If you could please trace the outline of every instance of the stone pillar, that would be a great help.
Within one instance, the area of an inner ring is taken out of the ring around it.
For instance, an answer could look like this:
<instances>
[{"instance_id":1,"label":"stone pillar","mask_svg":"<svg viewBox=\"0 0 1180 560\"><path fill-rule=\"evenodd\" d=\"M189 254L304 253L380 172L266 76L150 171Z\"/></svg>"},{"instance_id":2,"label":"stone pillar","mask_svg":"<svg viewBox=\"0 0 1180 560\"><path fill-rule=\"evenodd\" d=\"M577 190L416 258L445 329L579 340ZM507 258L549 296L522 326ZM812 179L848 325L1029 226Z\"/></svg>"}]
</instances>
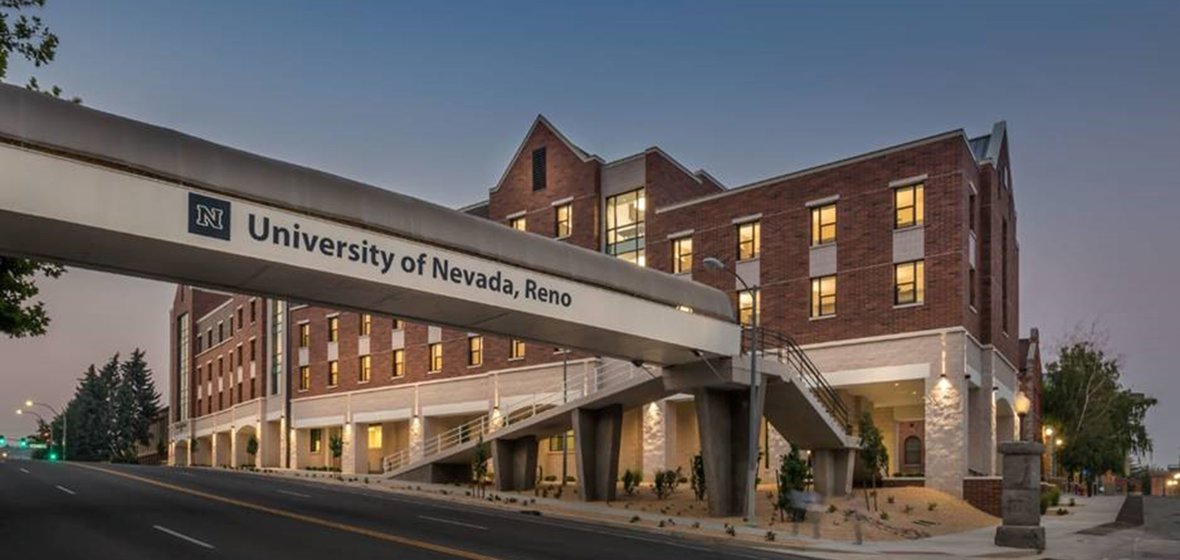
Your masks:
<instances>
[{"instance_id":1,"label":"stone pillar","mask_svg":"<svg viewBox=\"0 0 1180 560\"><path fill-rule=\"evenodd\" d=\"M642 421L641 431L642 445L642 468L647 473L649 479L657 470L674 469L676 465L672 465L674 448L674 410L668 401L663 400L649 403L641 407ZM673 439L673 445L669 447L669 439ZM671 431L673 437L669 437Z\"/></svg>"},{"instance_id":2,"label":"stone pillar","mask_svg":"<svg viewBox=\"0 0 1180 560\"><path fill-rule=\"evenodd\" d=\"M1042 550L1046 545L1044 527L1040 525L1040 461L1044 446L1036 442L1017 441L1000 444L1002 459L1002 485L1001 496L1002 524L997 530L994 543L998 546Z\"/></svg>"},{"instance_id":3,"label":"stone pillar","mask_svg":"<svg viewBox=\"0 0 1180 560\"><path fill-rule=\"evenodd\" d=\"M417 415L410 418L408 435L409 439L410 461L412 462L422 458L424 454L425 436L425 431L424 427L425 421L421 415Z\"/></svg>"},{"instance_id":4,"label":"stone pillar","mask_svg":"<svg viewBox=\"0 0 1180 560\"><path fill-rule=\"evenodd\" d=\"M538 443L536 436L527 436L522 438L512 439L499 438L491 442L494 473L494 483L496 491L530 490L535 487L538 449Z\"/></svg>"},{"instance_id":5,"label":"stone pillar","mask_svg":"<svg viewBox=\"0 0 1180 560\"><path fill-rule=\"evenodd\" d=\"M966 383L962 375L948 374L944 379L935 371L926 381L925 426L925 463L924 467L926 486L960 498L962 497L962 480L966 473L968 464L968 419Z\"/></svg>"},{"instance_id":6,"label":"stone pillar","mask_svg":"<svg viewBox=\"0 0 1180 560\"><path fill-rule=\"evenodd\" d=\"M288 441L288 446L290 461L289 465L291 469L300 469L303 465L300 459L299 444L300 439L298 436L299 429L291 428L287 430L289 434Z\"/></svg>"},{"instance_id":7,"label":"stone pillar","mask_svg":"<svg viewBox=\"0 0 1180 560\"><path fill-rule=\"evenodd\" d=\"M749 457L749 434L750 402L748 390L726 390L705 388L694 391L700 437L700 445L706 478L709 513L714 516L734 516L744 514L748 489L748 469L750 460L756 461L757 457ZM756 404L758 410L762 410L762 398Z\"/></svg>"},{"instance_id":8,"label":"stone pillar","mask_svg":"<svg viewBox=\"0 0 1180 560\"><path fill-rule=\"evenodd\" d=\"M352 422L344 424L342 436L341 474L368 474L367 446L368 432L368 424Z\"/></svg>"},{"instance_id":9,"label":"stone pillar","mask_svg":"<svg viewBox=\"0 0 1180 560\"><path fill-rule=\"evenodd\" d=\"M621 405L612 405L601 409L577 409L572 412L576 454L576 475L582 500L587 501L605 500L610 502L615 498L618 476L623 411Z\"/></svg>"},{"instance_id":10,"label":"stone pillar","mask_svg":"<svg viewBox=\"0 0 1180 560\"><path fill-rule=\"evenodd\" d=\"M819 449L812 450L814 487L816 492L826 497L835 497L848 495L852 490L855 453L855 449Z\"/></svg>"},{"instance_id":11,"label":"stone pillar","mask_svg":"<svg viewBox=\"0 0 1180 560\"><path fill-rule=\"evenodd\" d=\"M219 440L221 439L218 433L214 432L211 436L211 445L210 466L214 468L220 466L220 454L226 452L223 450L219 450Z\"/></svg>"},{"instance_id":12,"label":"stone pillar","mask_svg":"<svg viewBox=\"0 0 1180 560\"><path fill-rule=\"evenodd\" d=\"M231 428L229 438L230 443L229 464L230 468L238 468L240 463L238 456L240 452L238 440L238 432L241 428Z\"/></svg>"}]
</instances>

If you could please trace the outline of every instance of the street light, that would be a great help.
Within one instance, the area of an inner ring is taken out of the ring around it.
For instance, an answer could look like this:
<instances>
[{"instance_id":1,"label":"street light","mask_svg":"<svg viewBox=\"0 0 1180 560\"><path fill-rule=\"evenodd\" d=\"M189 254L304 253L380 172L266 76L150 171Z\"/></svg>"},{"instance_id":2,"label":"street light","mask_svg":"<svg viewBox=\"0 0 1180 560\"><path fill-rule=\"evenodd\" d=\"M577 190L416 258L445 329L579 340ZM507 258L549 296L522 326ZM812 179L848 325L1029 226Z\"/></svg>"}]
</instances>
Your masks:
<instances>
[{"instance_id":1,"label":"street light","mask_svg":"<svg viewBox=\"0 0 1180 560\"><path fill-rule=\"evenodd\" d=\"M1023 390L1020 390L1015 397L1014 407L1019 419L1019 425L1020 435L1019 440L1024 441L1025 437L1025 427L1024 425L1025 419L1031 408L1031 402L1030 400Z\"/></svg>"},{"instance_id":2,"label":"street light","mask_svg":"<svg viewBox=\"0 0 1180 560\"><path fill-rule=\"evenodd\" d=\"M748 457L747 492L745 508L746 512L745 517L749 523L756 523L756 517L755 506L757 497L756 480L757 482L759 413L756 406L758 386L757 361L758 339L757 335L758 315L758 301L757 294L742 277L732 270L728 269L722 261L714 257L707 257L702 261L706 269L725 272L736 278L751 298L751 310L750 330L751 334L750 357L750 368L751 374L749 403L750 413L748 437L749 443Z\"/></svg>"},{"instance_id":3,"label":"street light","mask_svg":"<svg viewBox=\"0 0 1180 560\"><path fill-rule=\"evenodd\" d=\"M29 408L36 406L44 407L53 413L55 417L59 416L63 419L62 448L62 454L61 458L63 461L67 460L68 438L68 416L60 413L57 409L50 405L45 403L36 402L30 399L25 401L25 406ZM52 425L50 425L50 435L52 440Z\"/></svg>"}]
</instances>

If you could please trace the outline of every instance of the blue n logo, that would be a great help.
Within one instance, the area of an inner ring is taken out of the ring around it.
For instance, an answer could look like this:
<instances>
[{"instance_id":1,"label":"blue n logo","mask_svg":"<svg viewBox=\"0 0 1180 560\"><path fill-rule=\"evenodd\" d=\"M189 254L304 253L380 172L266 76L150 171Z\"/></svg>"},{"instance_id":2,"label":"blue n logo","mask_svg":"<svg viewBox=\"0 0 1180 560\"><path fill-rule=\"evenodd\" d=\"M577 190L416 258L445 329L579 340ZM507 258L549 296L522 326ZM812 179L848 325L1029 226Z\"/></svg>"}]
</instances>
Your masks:
<instances>
[{"instance_id":1,"label":"blue n logo","mask_svg":"<svg viewBox=\"0 0 1180 560\"><path fill-rule=\"evenodd\" d=\"M188 221L188 232L195 234L230 241L230 227L231 207L228 201L216 199L195 193L190 193L189 198Z\"/></svg>"}]
</instances>

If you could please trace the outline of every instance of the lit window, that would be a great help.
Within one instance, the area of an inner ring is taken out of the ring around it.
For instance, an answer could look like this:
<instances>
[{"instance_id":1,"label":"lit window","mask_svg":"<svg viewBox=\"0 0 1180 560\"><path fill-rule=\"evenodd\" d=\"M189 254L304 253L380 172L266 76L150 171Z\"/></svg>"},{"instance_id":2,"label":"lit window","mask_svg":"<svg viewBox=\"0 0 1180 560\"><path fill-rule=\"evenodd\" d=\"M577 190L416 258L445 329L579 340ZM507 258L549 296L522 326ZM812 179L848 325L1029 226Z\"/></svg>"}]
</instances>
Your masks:
<instances>
[{"instance_id":1,"label":"lit window","mask_svg":"<svg viewBox=\"0 0 1180 560\"><path fill-rule=\"evenodd\" d=\"M328 386L333 387L337 385L339 380L339 364L337 360L328 361Z\"/></svg>"},{"instance_id":2,"label":"lit window","mask_svg":"<svg viewBox=\"0 0 1180 560\"><path fill-rule=\"evenodd\" d=\"M299 391L305 391L309 390L310 384L310 366L301 366L299 369Z\"/></svg>"},{"instance_id":3,"label":"lit window","mask_svg":"<svg viewBox=\"0 0 1180 560\"><path fill-rule=\"evenodd\" d=\"M299 325L299 347L304 348L309 347L310 337L310 325L306 323Z\"/></svg>"},{"instance_id":4,"label":"lit window","mask_svg":"<svg viewBox=\"0 0 1180 560\"><path fill-rule=\"evenodd\" d=\"M811 317L819 317L836 315L837 279L835 275L811 279Z\"/></svg>"},{"instance_id":5,"label":"lit window","mask_svg":"<svg viewBox=\"0 0 1180 560\"><path fill-rule=\"evenodd\" d=\"M744 326L750 326L756 312L760 312L760 291L756 290L750 290L748 291L741 291L738 293L739 311L739 317L740 323ZM758 325L761 321L761 317L757 317Z\"/></svg>"},{"instance_id":6,"label":"lit window","mask_svg":"<svg viewBox=\"0 0 1180 560\"><path fill-rule=\"evenodd\" d=\"M402 377L405 373L405 353L403 349L393 350L392 357L392 377Z\"/></svg>"},{"instance_id":7,"label":"lit window","mask_svg":"<svg viewBox=\"0 0 1180 560\"><path fill-rule=\"evenodd\" d=\"M693 249L691 236L688 236L672 240L672 263L673 273L684 273L691 272L692 266Z\"/></svg>"},{"instance_id":8,"label":"lit window","mask_svg":"<svg viewBox=\"0 0 1180 560\"><path fill-rule=\"evenodd\" d=\"M429 345L429 372L433 373L442 371L443 361L442 343L433 343Z\"/></svg>"},{"instance_id":9,"label":"lit window","mask_svg":"<svg viewBox=\"0 0 1180 560\"><path fill-rule=\"evenodd\" d=\"M328 342L338 342L339 317L335 316L328 318Z\"/></svg>"},{"instance_id":10,"label":"lit window","mask_svg":"<svg viewBox=\"0 0 1180 560\"><path fill-rule=\"evenodd\" d=\"M572 232L572 204L567 203L555 207L555 235L558 239L570 236Z\"/></svg>"},{"instance_id":11,"label":"lit window","mask_svg":"<svg viewBox=\"0 0 1180 560\"><path fill-rule=\"evenodd\" d=\"M362 314L360 317L359 332L360 336L369 336L371 333L371 314Z\"/></svg>"},{"instance_id":12,"label":"lit window","mask_svg":"<svg viewBox=\"0 0 1180 560\"><path fill-rule=\"evenodd\" d=\"M572 430L567 432L564 436L556 436L548 438L550 452L561 452L565 449L574 449L573 445L574 441L574 434Z\"/></svg>"},{"instance_id":13,"label":"lit window","mask_svg":"<svg viewBox=\"0 0 1180 560\"><path fill-rule=\"evenodd\" d=\"M527 231L527 218L524 216L514 218L510 219L509 224L511 228L520 231Z\"/></svg>"},{"instance_id":14,"label":"lit window","mask_svg":"<svg viewBox=\"0 0 1180 560\"><path fill-rule=\"evenodd\" d=\"M322 429L309 429L309 452L314 454L320 452L322 448L322 442L323 436Z\"/></svg>"},{"instance_id":15,"label":"lit window","mask_svg":"<svg viewBox=\"0 0 1180 560\"><path fill-rule=\"evenodd\" d=\"M811 208L811 245L813 246L836 242L836 205L835 203Z\"/></svg>"},{"instance_id":16,"label":"lit window","mask_svg":"<svg viewBox=\"0 0 1180 560\"><path fill-rule=\"evenodd\" d=\"M751 259L759 257L760 253L760 221L753 221L737 225L737 256L739 261Z\"/></svg>"},{"instance_id":17,"label":"lit window","mask_svg":"<svg viewBox=\"0 0 1180 560\"><path fill-rule=\"evenodd\" d=\"M521 359L525 357L526 346L524 341L519 339L512 339L510 345L510 359Z\"/></svg>"},{"instance_id":18,"label":"lit window","mask_svg":"<svg viewBox=\"0 0 1180 560\"><path fill-rule=\"evenodd\" d=\"M370 425L367 429L367 448L370 450L379 450L383 448L383 430L381 425Z\"/></svg>"},{"instance_id":19,"label":"lit window","mask_svg":"<svg viewBox=\"0 0 1180 560\"><path fill-rule=\"evenodd\" d=\"M366 355L359 358L359 371L358 380L362 383L369 382L371 378L371 366L372 364L370 355Z\"/></svg>"},{"instance_id":20,"label":"lit window","mask_svg":"<svg viewBox=\"0 0 1180 560\"><path fill-rule=\"evenodd\" d=\"M635 190L609 197L606 202L606 252L621 259L645 267L645 210L646 206L645 189L640 188Z\"/></svg>"},{"instance_id":21,"label":"lit window","mask_svg":"<svg viewBox=\"0 0 1180 560\"><path fill-rule=\"evenodd\" d=\"M477 366L482 365L483 359L483 340L482 336L472 336L468 338L468 366Z\"/></svg>"},{"instance_id":22,"label":"lit window","mask_svg":"<svg viewBox=\"0 0 1180 560\"><path fill-rule=\"evenodd\" d=\"M392 326L392 330L402 330L404 327L404 323L402 320L398 319L394 319L393 322Z\"/></svg>"},{"instance_id":23,"label":"lit window","mask_svg":"<svg viewBox=\"0 0 1180 560\"><path fill-rule=\"evenodd\" d=\"M924 188L923 184L918 184L895 189L894 194L895 220L895 228L904 228L924 224Z\"/></svg>"},{"instance_id":24,"label":"lit window","mask_svg":"<svg viewBox=\"0 0 1180 560\"><path fill-rule=\"evenodd\" d=\"M914 304L924 302L924 260L895 264L895 304Z\"/></svg>"}]
</instances>

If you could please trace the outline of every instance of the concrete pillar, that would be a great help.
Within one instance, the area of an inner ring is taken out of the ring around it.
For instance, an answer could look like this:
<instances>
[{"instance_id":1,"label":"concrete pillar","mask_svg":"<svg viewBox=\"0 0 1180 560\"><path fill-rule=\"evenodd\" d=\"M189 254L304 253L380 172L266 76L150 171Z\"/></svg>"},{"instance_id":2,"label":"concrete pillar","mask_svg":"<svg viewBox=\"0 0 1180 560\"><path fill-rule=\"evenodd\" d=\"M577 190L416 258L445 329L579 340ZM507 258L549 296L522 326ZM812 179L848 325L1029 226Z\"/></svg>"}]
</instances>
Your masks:
<instances>
[{"instance_id":1,"label":"concrete pillar","mask_svg":"<svg viewBox=\"0 0 1180 560\"><path fill-rule=\"evenodd\" d=\"M304 467L299 451L300 450L299 443L300 439L298 435L299 430L291 427L288 431L288 447L290 455L290 462L289 464L291 469L299 469Z\"/></svg>"},{"instance_id":2,"label":"concrete pillar","mask_svg":"<svg viewBox=\"0 0 1180 560\"><path fill-rule=\"evenodd\" d=\"M980 375L979 387L968 385L969 468L977 473L988 475L994 473L997 467L995 463L996 450L995 393L992 389L993 383L993 373L988 367L984 371L974 375Z\"/></svg>"},{"instance_id":3,"label":"concrete pillar","mask_svg":"<svg viewBox=\"0 0 1180 560\"><path fill-rule=\"evenodd\" d=\"M813 464L813 479L816 492L826 497L835 497L848 495L852 490L855 459L855 449L818 449L812 450Z\"/></svg>"},{"instance_id":4,"label":"concrete pillar","mask_svg":"<svg viewBox=\"0 0 1180 560\"><path fill-rule=\"evenodd\" d=\"M221 465L221 461L220 458L222 453L225 453L225 450L219 449L220 437L218 433L214 432L210 438L211 450L210 467L217 467Z\"/></svg>"},{"instance_id":5,"label":"concrete pillar","mask_svg":"<svg viewBox=\"0 0 1180 560\"><path fill-rule=\"evenodd\" d=\"M491 442L494 477L494 486L497 491L530 490L535 487L538 449L538 442L536 436L527 436L522 438L512 439L499 438Z\"/></svg>"},{"instance_id":6,"label":"concrete pillar","mask_svg":"<svg viewBox=\"0 0 1180 560\"><path fill-rule=\"evenodd\" d=\"M240 465L239 456L241 451L241 447L238 441L238 432L241 428L231 428L229 435L230 448L229 459L229 467L236 468Z\"/></svg>"},{"instance_id":7,"label":"concrete pillar","mask_svg":"<svg viewBox=\"0 0 1180 560\"><path fill-rule=\"evenodd\" d=\"M424 420L421 415L416 415L410 419L408 436L409 434L410 461L413 462L423 457L424 453L425 437Z\"/></svg>"},{"instance_id":8,"label":"concrete pillar","mask_svg":"<svg viewBox=\"0 0 1180 560\"><path fill-rule=\"evenodd\" d=\"M352 422L344 425L342 437L341 474L368 474L368 467L367 447L368 443L368 424Z\"/></svg>"},{"instance_id":9,"label":"concrete pillar","mask_svg":"<svg viewBox=\"0 0 1180 560\"><path fill-rule=\"evenodd\" d=\"M1042 550L1046 547L1044 527L1040 525L1040 461L1044 445L1034 442L1017 441L1000 444L1003 466L1001 500L1002 524L997 530L994 541L997 546Z\"/></svg>"},{"instance_id":10,"label":"concrete pillar","mask_svg":"<svg viewBox=\"0 0 1180 560\"><path fill-rule=\"evenodd\" d=\"M749 457L749 434L750 402L748 390L699 389L694 392L702 455L708 492L707 497L710 516L735 516L744 514L749 481L748 476L749 461L756 461L758 457ZM760 412L763 404L761 399L755 405Z\"/></svg>"},{"instance_id":11,"label":"concrete pillar","mask_svg":"<svg viewBox=\"0 0 1180 560\"><path fill-rule=\"evenodd\" d=\"M572 412L576 454L576 475L581 497L584 501L614 500L616 492L616 482L619 477L618 473L623 411L621 405L614 405L599 409L577 409Z\"/></svg>"}]
</instances>

